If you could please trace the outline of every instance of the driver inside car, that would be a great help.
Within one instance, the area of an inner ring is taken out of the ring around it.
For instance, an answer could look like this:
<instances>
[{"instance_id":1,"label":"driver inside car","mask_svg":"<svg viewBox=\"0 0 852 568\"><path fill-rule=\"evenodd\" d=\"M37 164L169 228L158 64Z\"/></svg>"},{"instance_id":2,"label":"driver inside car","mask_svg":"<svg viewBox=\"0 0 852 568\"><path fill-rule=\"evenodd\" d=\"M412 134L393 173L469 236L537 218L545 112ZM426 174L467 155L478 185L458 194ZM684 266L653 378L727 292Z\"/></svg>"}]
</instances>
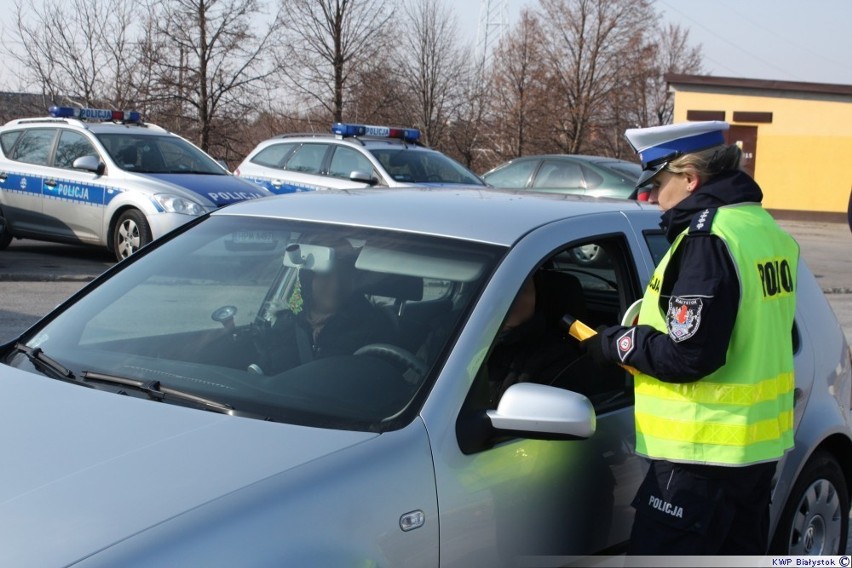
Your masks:
<instances>
[{"instance_id":1,"label":"driver inside car","mask_svg":"<svg viewBox=\"0 0 852 568\"><path fill-rule=\"evenodd\" d=\"M333 269L325 272L316 272L301 268L299 275L302 302L300 311L284 310L279 312L266 342L264 362L260 365L265 375L276 374L299 365L330 356L351 355L359 348L369 344L387 342L393 338L393 325L387 314L369 302L356 288L357 272L354 266L357 253L346 238L332 243L335 260Z\"/></svg>"}]
</instances>

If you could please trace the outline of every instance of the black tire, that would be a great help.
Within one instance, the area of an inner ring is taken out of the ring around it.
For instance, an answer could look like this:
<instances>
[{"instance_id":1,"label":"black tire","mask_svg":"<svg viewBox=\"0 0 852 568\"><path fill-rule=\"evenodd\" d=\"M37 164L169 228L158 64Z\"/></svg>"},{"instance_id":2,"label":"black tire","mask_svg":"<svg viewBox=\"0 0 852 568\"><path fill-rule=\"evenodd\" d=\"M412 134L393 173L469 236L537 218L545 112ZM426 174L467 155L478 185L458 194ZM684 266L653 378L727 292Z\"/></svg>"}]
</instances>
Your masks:
<instances>
[{"instance_id":1,"label":"black tire","mask_svg":"<svg viewBox=\"0 0 852 568\"><path fill-rule=\"evenodd\" d=\"M13 237L7 230L3 230L0 234L0 250L3 250L7 248L13 239Z\"/></svg>"},{"instance_id":2,"label":"black tire","mask_svg":"<svg viewBox=\"0 0 852 568\"><path fill-rule=\"evenodd\" d=\"M138 250L143 246L149 243L152 239L150 227L145 217L139 210L133 209L128 209L121 214L116 223L113 230L112 241L112 248L118 261L122 260Z\"/></svg>"},{"instance_id":3,"label":"black tire","mask_svg":"<svg viewBox=\"0 0 852 568\"><path fill-rule=\"evenodd\" d=\"M818 450L811 458L803 469L791 492L775 532L769 551L774 555L845 555L850 507L848 488L841 466L831 454Z\"/></svg>"},{"instance_id":4,"label":"black tire","mask_svg":"<svg viewBox=\"0 0 852 568\"><path fill-rule=\"evenodd\" d=\"M6 227L6 223L5 220L0 220L0 250L3 250L7 248L13 239L12 235ZM2 210L0 210L0 218L4 217L3 216Z\"/></svg>"}]
</instances>

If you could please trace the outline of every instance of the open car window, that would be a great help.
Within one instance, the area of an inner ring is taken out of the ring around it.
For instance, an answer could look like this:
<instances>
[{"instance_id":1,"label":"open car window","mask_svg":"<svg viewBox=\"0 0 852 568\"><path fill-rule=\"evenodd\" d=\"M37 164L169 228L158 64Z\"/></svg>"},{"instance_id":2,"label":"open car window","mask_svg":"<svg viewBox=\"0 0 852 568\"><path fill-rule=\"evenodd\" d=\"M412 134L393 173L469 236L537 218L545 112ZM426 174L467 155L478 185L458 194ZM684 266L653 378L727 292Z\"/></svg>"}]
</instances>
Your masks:
<instances>
[{"instance_id":1,"label":"open car window","mask_svg":"<svg viewBox=\"0 0 852 568\"><path fill-rule=\"evenodd\" d=\"M599 368L588 356L579 350L579 342L568 335L560 323L565 313L594 329L602 325L618 325L628 307L639 295L636 273L625 239L619 236L606 236L571 244L540 262L538 268L530 275L516 298L477 378L488 381L489 407L495 408L506 389L517 382L536 382L577 392L589 398L599 414L626 407L633 403L632 377L620 367ZM527 291L530 300L523 300L527 286L533 291ZM528 306L523 316L523 304Z\"/></svg>"},{"instance_id":2,"label":"open car window","mask_svg":"<svg viewBox=\"0 0 852 568\"><path fill-rule=\"evenodd\" d=\"M241 217L213 216L161 246L155 254L141 256L43 327L31 331L25 345L30 349L38 348L79 377L95 372L157 384L229 405L237 415L323 427L379 431L400 427L416 412L461 324L504 249L462 241L383 231ZM8 363L30 368L21 356Z\"/></svg>"}]
</instances>

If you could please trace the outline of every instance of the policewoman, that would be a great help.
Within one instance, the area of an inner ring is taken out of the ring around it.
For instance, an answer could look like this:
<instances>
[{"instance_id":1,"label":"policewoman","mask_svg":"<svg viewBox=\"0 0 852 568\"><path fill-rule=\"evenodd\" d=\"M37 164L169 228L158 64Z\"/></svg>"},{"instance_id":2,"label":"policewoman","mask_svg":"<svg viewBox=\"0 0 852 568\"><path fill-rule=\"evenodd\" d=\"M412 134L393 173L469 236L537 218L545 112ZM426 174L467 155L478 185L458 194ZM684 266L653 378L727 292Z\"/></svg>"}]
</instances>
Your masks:
<instances>
[{"instance_id":1,"label":"policewoman","mask_svg":"<svg viewBox=\"0 0 852 568\"><path fill-rule=\"evenodd\" d=\"M767 552L771 485L777 462L793 444L793 404L794 374L791 332L794 319L798 245L761 206L762 191L752 178L739 169L741 153L737 145L724 145L725 122L709 121L627 130L626 138L641 157L643 173L637 186L651 184L650 200L663 210L661 225L671 246L648 283L636 327L609 327L581 344L599 364L623 363L635 367L636 452L650 459L650 468L634 500L635 517L628 554L716 555L720 554L761 555Z\"/></svg>"}]
</instances>

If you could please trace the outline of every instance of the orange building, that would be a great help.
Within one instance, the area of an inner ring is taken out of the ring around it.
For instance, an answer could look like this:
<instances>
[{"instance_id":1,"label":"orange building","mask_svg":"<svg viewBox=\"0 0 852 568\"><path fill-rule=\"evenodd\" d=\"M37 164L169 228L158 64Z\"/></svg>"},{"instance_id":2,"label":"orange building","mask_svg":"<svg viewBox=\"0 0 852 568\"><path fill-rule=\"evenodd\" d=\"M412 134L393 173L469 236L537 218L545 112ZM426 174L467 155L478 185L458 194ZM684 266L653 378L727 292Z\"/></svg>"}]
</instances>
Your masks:
<instances>
[{"instance_id":1,"label":"orange building","mask_svg":"<svg viewBox=\"0 0 852 568\"><path fill-rule=\"evenodd\" d=\"M774 81L694 75L667 74L665 78L674 96L674 122L709 120L725 120L731 124L727 142L739 144L743 148L744 168L757 180L764 192L764 205L778 217L797 218L845 222L852 181L852 85Z\"/></svg>"}]
</instances>

